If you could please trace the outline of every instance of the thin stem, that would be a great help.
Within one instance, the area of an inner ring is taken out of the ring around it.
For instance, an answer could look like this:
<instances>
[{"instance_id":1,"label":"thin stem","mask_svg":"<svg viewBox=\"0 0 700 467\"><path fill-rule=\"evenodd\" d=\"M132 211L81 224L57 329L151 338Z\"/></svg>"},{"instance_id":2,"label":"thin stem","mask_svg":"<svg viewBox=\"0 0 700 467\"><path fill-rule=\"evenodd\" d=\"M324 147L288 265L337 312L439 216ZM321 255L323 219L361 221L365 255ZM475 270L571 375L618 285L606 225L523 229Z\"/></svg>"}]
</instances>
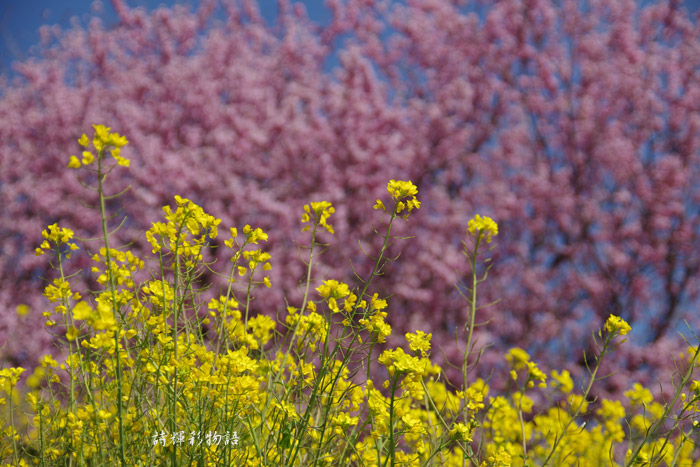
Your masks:
<instances>
[{"instance_id":1,"label":"thin stem","mask_svg":"<svg viewBox=\"0 0 700 467\"><path fill-rule=\"evenodd\" d=\"M476 292L478 283L476 269L476 259L479 245L480 237L477 230L477 236L474 251L470 256L470 262L472 273L472 282L470 302L470 317L468 327L468 332L466 345L463 358L463 366L462 368L464 377L463 384L463 390L468 389L468 374L469 370L468 359L472 340L475 321L477 294ZM464 412L465 418L465 423L468 419L468 409L465 404Z\"/></svg>"},{"instance_id":2,"label":"thin stem","mask_svg":"<svg viewBox=\"0 0 700 467\"><path fill-rule=\"evenodd\" d=\"M398 379L395 375L392 379L390 402L389 411L389 456L386 461L385 459L384 466L389 459L391 462L389 467L395 467L395 454L396 442L394 436L394 406L396 387Z\"/></svg>"},{"instance_id":3,"label":"thin stem","mask_svg":"<svg viewBox=\"0 0 700 467\"><path fill-rule=\"evenodd\" d=\"M45 454L44 447L43 426L43 422L42 411L40 401L37 402L39 425L39 430L40 452L41 455L40 466L45 467Z\"/></svg>"},{"instance_id":4,"label":"thin stem","mask_svg":"<svg viewBox=\"0 0 700 467\"><path fill-rule=\"evenodd\" d=\"M13 458L16 465L20 465L19 460L17 447L16 440L16 433L13 413L14 415L13 402L13 395L14 386L11 379L10 384L10 391L8 392L9 408L10 424L13 448ZM10 377L13 378L14 374Z\"/></svg>"},{"instance_id":5,"label":"thin stem","mask_svg":"<svg viewBox=\"0 0 700 467\"><path fill-rule=\"evenodd\" d=\"M600 354L596 360L596 364L590 378L581 400L574 414L573 413L562 431L562 435L556 437L551 450L541 467L545 467L551 459L560 443L566 435L568 429L581 412L595 380L603 358L607 353L610 343L615 336L615 333L610 333L606 338L603 344L603 347Z\"/></svg>"},{"instance_id":6,"label":"thin stem","mask_svg":"<svg viewBox=\"0 0 700 467\"><path fill-rule=\"evenodd\" d=\"M307 269L307 274L304 294L300 315L302 315L306 308L308 300L308 295L310 286L311 278L311 273L314 256L315 239L317 230L317 223L315 223L313 228L311 241L309 261Z\"/></svg>"},{"instance_id":7,"label":"thin stem","mask_svg":"<svg viewBox=\"0 0 700 467\"><path fill-rule=\"evenodd\" d=\"M524 465L527 466L528 455L527 454L527 446L525 436L525 426L523 418L522 405L522 399L524 396L524 391L522 391L520 398L518 402L518 413L520 426L521 430L522 442L523 453Z\"/></svg>"},{"instance_id":8,"label":"thin stem","mask_svg":"<svg viewBox=\"0 0 700 467\"><path fill-rule=\"evenodd\" d=\"M101 223L105 249L106 262L108 273L110 287L112 306L115 322L118 320L118 313L116 299L116 285L111 263L112 263L108 235L106 209L103 183L107 175L102 172L102 166L104 150L98 151L97 163L98 171L97 175L100 206ZM120 444L119 448L120 452L120 462L123 467L126 466L124 424L123 423L122 374L119 347L119 334L118 329L114 332L117 378L117 395L118 399L117 403Z\"/></svg>"},{"instance_id":9,"label":"thin stem","mask_svg":"<svg viewBox=\"0 0 700 467\"><path fill-rule=\"evenodd\" d=\"M475 321L477 297L476 293L478 282L476 268L476 261L481 235L477 229L474 250L469 256L472 275L471 297L469 298L470 306L470 316L468 326L468 332L466 344L464 351L462 366L463 380L463 390L466 391L468 387L468 381L469 365L468 361L472 344L473 332L475 325ZM468 404L464 403L463 411L465 424L469 424L469 411ZM463 457L462 462L463 467L466 467L466 457Z\"/></svg>"}]
</instances>

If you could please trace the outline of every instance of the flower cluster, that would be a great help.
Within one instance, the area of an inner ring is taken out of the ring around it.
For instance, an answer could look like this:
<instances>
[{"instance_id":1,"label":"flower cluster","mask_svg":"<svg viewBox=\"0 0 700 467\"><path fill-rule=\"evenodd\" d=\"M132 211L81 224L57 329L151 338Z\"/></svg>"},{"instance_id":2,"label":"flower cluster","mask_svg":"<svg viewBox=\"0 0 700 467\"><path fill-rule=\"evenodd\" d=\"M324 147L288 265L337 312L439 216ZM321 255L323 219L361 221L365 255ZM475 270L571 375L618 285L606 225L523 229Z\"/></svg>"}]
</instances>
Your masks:
<instances>
[{"instance_id":1,"label":"flower cluster","mask_svg":"<svg viewBox=\"0 0 700 467\"><path fill-rule=\"evenodd\" d=\"M66 246L70 251L79 249L77 245L69 242L74 238L74 233L72 230L65 228L61 228L56 224L51 224L47 229L43 230L41 234L44 239L40 246L35 249L36 256L41 256L50 250L55 251L61 251L62 246ZM68 252L66 257L70 258L70 252Z\"/></svg>"},{"instance_id":2,"label":"flower cluster","mask_svg":"<svg viewBox=\"0 0 700 467\"><path fill-rule=\"evenodd\" d=\"M493 236L498 235L498 225L494 220L486 216L483 217L478 214L468 222L468 232L478 238L485 238L488 244L491 242Z\"/></svg>"},{"instance_id":3,"label":"flower cluster","mask_svg":"<svg viewBox=\"0 0 700 467\"><path fill-rule=\"evenodd\" d=\"M534 387L535 382L539 381L539 386L545 388L547 376L543 371L541 371L536 363L531 361L528 353L522 349L518 348L513 348L506 354L506 359L510 364L512 368L511 373L512 380L518 380L518 371L525 369L525 385L530 388Z\"/></svg>"},{"instance_id":4,"label":"flower cluster","mask_svg":"<svg viewBox=\"0 0 700 467\"><path fill-rule=\"evenodd\" d=\"M100 125L93 125L95 131L92 140L92 144L97 153L97 159L102 158L105 150L111 147L110 153L119 165L128 167L130 164L130 160L121 156L121 148L129 143L127 138L116 133L110 133L111 128ZM68 164L68 168L79 168L84 165L86 166L92 164L96 159L96 155L87 150L91 142L88 135L84 134L79 138L78 142L82 147L87 148L82 153L82 160L76 156L72 155Z\"/></svg>"},{"instance_id":5,"label":"flower cluster","mask_svg":"<svg viewBox=\"0 0 700 467\"><path fill-rule=\"evenodd\" d=\"M175 195L176 207L174 212L170 206L163 206L166 222L155 222L150 230L146 231L146 239L151 244L153 253L159 253L165 248L176 255L181 255L187 258L187 264L191 265L202 259L201 252L203 247L207 240L216 238L218 234L217 227L221 221L210 215L205 213L202 208L191 201Z\"/></svg>"},{"instance_id":6,"label":"flower cluster","mask_svg":"<svg viewBox=\"0 0 700 467\"><path fill-rule=\"evenodd\" d=\"M419 209L421 204L416 197L418 190L416 186L410 181L390 180L387 187L387 190L395 202L393 213L399 214L405 211L403 217L406 219L413 209ZM380 209L386 211L386 208L381 200L377 199L374 209Z\"/></svg>"},{"instance_id":7,"label":"flower cluster","mask_svg":"<svg viewBox=\"0 0 700 467\"><path fill-rule=\"evenodd\" d=\"M621 318L614 315L610 315L605 324L605 329L608 333L613 334L626 335L631 331L631 327Z\"/></svg>"},{"instance_id":8,"label":"flower cluster","mask_svg":"<svg viewBox=\"0 0 700 467\"><path fill-rule=\"evenodd\" d=\"M359 320L359 324L363 326L370 335L377 337L377 342L381 343L385 343L387 338L391 333L391 326L385 321L388 315L388 314L385 310L388 305L386 301L378 298L378 294L375 293L370 300L370 309L367 315Z\"/></svg>"},{"instance_id":9,"label":"flower cluster","mask_svg":"<svg viewBox=\"0 0 700 467\"><path fill-rule=\"evenodd\" d=\"M342 310L338 305L338 300L344 299L343 308L342 308L346 313L350 312L357 303L357 295L350 291L349 285L333 280L325 280L323 284L316 289L321 297L327 300L329 308L333 313L338 313ZM364 307L364 305L360 303L360 307Z\"/></svg>"},{"instance_id":10,"label":"flower cluster","mask_svg":"<svg viewBox=\"0 0 700 467\"><path fill-rule=\"evenodd\" d=\"M307 223L311 222L315 226L320 226L332 234L334 234L333 226L327 223L328 218L335 212L335 210L331 203L327 201L322 201L320 202L314 202L304 205L304 213L302 216L302 223ZM301 230L305 231L309 230L310 226L308 225ZM312 212L314 217L313 223L311 217Z\"/></svg>"}]
</instances>

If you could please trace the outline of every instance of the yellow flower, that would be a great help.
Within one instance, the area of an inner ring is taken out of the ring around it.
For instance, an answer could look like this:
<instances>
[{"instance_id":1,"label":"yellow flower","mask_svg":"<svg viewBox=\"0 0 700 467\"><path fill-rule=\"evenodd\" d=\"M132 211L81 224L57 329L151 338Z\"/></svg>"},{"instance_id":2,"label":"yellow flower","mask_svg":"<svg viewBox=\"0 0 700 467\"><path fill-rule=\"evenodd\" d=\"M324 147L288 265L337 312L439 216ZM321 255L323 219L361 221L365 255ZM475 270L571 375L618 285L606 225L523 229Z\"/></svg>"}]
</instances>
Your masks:
<instances>
[{"instance_id":1,"label":"yellow flower","mask_svg":"<svg viewBox=\"0 0 700 467\"><path fill-rule=\"evenodd\" d=\"M608 332L612 334L617 332L620 335L626 335L631 331L631 327L622 319L614 315L610 315L605 324L605 328Z\"/></svg>"},{"instance_id":2,"label":"yellow flower","mask_svg":"<svg viewBox=\"0 0 700 467\"><path fill-rule=\"evenodd\" d=\"M92 125L95 131L93 138L93 144L98 151L101 151L109 140L109 132L110 128L100 124L96 125Z\"/></svg>"},{"instance_id":3,"label":"yellow flower","mask_svg":"<svg viewBox=\"0 0 700 467\"><path fill-rule=\"evenodd\" d=\"M74 155L72 155L67 166L69 168L77 168L81 167L81 163L79 159Z\"/></svg>"},{"instance_id":4,"label":"yellow flower","mask_svg":"<svg viewBox=\"0 0 700 467\"><path fill-rule=\"evenodd\" d=\"M76 320L88 320L92 318L93 309L84 301L81 301L74 306L73 311L73 318Z\"/></svg>"},{"instance_id":5,"label":"yellow flower","mask_svg":"<svg viewBox=\"0 0 700 467\"><path fill-rule=\"evenodd\" d=\"M43 368L53 368L58 366L58 363L53 359L52 355L47 354L42 357L41 356L40 362Z\"/></svg>"},{"instance_id":6,"label":"yellow flower","mask_svg":"<svg viewBox=\"0 0 700 467\"><path fill-rule=\"evenodd\" d=\"M425 357L429 354L431 345L430 341L433 334L426 334L422 331L416 331L416 334L406 333L405 336L409 344L409 348L416 353L420 352L423 357Z\"/></svg>"},{"instance_id":7,"label":"yellow flower","mask_svg":"<svg viewBox=\"0 0 700 467\"><path fill-rule=\"evenodd\" d=\"M93 125L95 132L92 140L93 146L98 153L97 157L101 157L104 150L109 147L112 148L110 152L120 166L129 166L130 161L120 155L120 148L128 144L127 138L116 133L110 133L110 128L103 125ZM82 164L89 165L95 160L96 156L91 151L82 151L82 162L75 156L71 156L68 167L73 168L79 168ZM89 145L90 139L85 133L78 140L78 144L86 149Z\"/></svg>"},{"instance_id":8,"label":"yellow flower","mask_svg":"<svg viewBox=\"0 0 700 467\"><path fill-rule=\"evenodd\" d=\"M120 148L116 147L118 148L113 148L110 152L113 157L117 161L118 165L128 167L130 166L130 160L125 158L121 156L121 152Z\"/></svg>"},{"instance_id":9,"label":"yellow flower","mask_svg":"<svg viewBox=\"0 0 700 467\"><path fill-rule=\"evenodd\" d=\"M546 387L546 378L547 378L546 374L539 369L536 363L528 360L527 364L529 372L528 377L529 383L533 383L529 386L534 387L534 381L540 380L539 387Z\"/></svg>"},{"instance_id":10,"label":"yellow flower","mask_svg":"<svg viewBox=\"0 0 700 467\"><path fill-rule=\"evenodd\" d=\"M511 348L506 355L506 359L516 371L526 367L530 357L528 353L524 350L516 347L517 348Z\"/></svg>"},{"instance_id":11,"label":"yellow flower","mask_svg":"<svg viewBox=\"0 0 700 467\"><path fill-rule=\"evenodd\" d=\"M506 450L503 446L499 446L498 452L493 456L489 456L488 460L490 461L493 467L511 467L512 458L510 454Z\"/></svg>"},{"instance_id":12,"label":"yellow flower","mask_svg":"<svg viewBox=\"0 0 700 467\"><path fill-rule=\"evenodd\" d=\"M13 389L17 384L22 373L27 370L20 367L14 368L7 368L0 370L0 387L3 391L9 395L15 397L16 394L13 396Z\"/></svg>"},{"instance_id":13,"label":"yellow flower","mask_svg":"<svg viewBox=\"0 0 700 467\"><path fill-rule=\"evenodd\" d=\"M653 401L653 397L650 391L643 386L639 383L634 383L633 388L625 392L624 391L624 396L630 400L630 405L633 407L641 406L645 406Z\"/></svg>"},{"instance_id":14,"label":"yellow flower","mask_svg":"<svg viewBox=\"0 0 700 467\"><path fill-rule=\"evenodd\" d=\"M73 341L74 340L78 337L79 333L78 329L73 326L69 326L66 332L66 337L69 341Z\"/></svg>"},{"instance_id":15,"label":"yellow flower","mask_svg":"<svg viewBox=\"0 0 700 467\"><path fill-rule=\"evenodd\" d=\"M569 371L564 369L561 373L554 369L551 374L553 380L550 384L553 386L559 386L563 393L570 393L573 389L574 384Z\"/></svg>"},{"instance_id":16,"label":"yellow flower","mask_svg":"<svg viewBox=\"0 0 700 467\"><path fill-rule=\"evenodd\" d=\"M390 180L387 189L389 193L396 202L395 211L398 214L405 211L404 218L407 218L410 213L413 209L419 209L421 204L416 197L418 190L416 186L410 181L402 181ZM385 208L379 199L374 209Z\"/></svg>"},{"instance_id":17,"label":"yellow flower","mask_svg":"<svg viewBox=\"0 0 700 467\"><path fill-rule=\"evenodd\" d=\"M405 354L405 353L401 347L395 349L386 350L378 357L378 362L386 367L390 375L393 376L395 372L401 374L413 373L419 375L423 374L429 369L425 361L413 356Z\"/></svg>"},{"instance_id":18,"label":"yellow flower","mask_svg":"<svg viewBox=\"0 0 700 467\"><path fill-rule=\"evenodd\" d=\"M260 240L264 241L268 241L268 236L262 229L258 228L254 229L248 228L249 229L244 228L244 232L246 233L247 237L247 241L252 244L257 244ZM248 227L250 226L245 226Z\"/></svg>"},{"instance_id":19,"label":"yellow flower","mask_svg":"<svg viewBox=\"0 0 700 467\"><path fill-rule=\"evenodd\" d=\"M470 428L462 423L455 423L452 428L448 433L450 437L463 441L472 442L472 437Z\"/></svg>"},{"instance_id":20,"label":"yellow flower","mask_svg":"<svg viewBox=\"0 0 700 467\"><path fill-rule=\"evenodd\" d=\"M585 414L588 409L588 401L586 401L582 395L573 394L575 395L570 396L568 400L570 409L572 413L577 411L581 414Z\"/></svg>"},{"instance_id":21,"label":"yellow flower","mask_svg":"<svg viewBox=\"0 0 700 467\"><path fill-rule=\"evenodd\" d=\"M327 201L323 201L319 202L313 202L304 206L304 213L302 216L302 223L311 222L311 212L315 214L314 224L322 227L330 233L334 234L333 226L327 223L328 218L335 212L335 210L331 203ZM305 231L309 230L310 226L306 226L301 230Z\"/></svg>"},{"instance_id":22,"label":"yellow flower","mask_svg":"<svg viewBox=\"0 0 700 467\"><path fill-rule=\"evenodd\" d=\"M520 409L526 413L530 413L535 402L529 397L518 391L513 394L513 401L516 407Z\"/></svg>"},{"instance_id":23,"label":"yellow flower","mask_svg":"<svg viewBox=\"0 0 700 467\"><path fill-rule=\"evenodd\" d=\"M265 345L271 338L276 326L277 322L271 318L265 315L259 315L248 320L248 328L260 345Z\"/></svg>"},{"instance_id":24,"label":"yellow flower","mask_svg":"<svg viewBox=\"0 0 700 467\"><path fill-rule=\"evenodd\" d=\"M359 417L352 417L345 412L341 412L337 415L332 417L331 421L335 427L334 432L339 436L345 436L351 427L357 425L359 421Z\"/></svg>"},{"instance_id":25,"label":"yellow flower","mask_svg":"<svg viewBox=\"0 0 700 467\"><path fill-rule=\"evenodd\" d=\"M27 315L30 309L28 305L24 304L21 304L16 307L16 312L18 316L23 316Z\"/></svg>"},{"instance_id":26,"label":"yellow flower","mask_svg":"<svg viewBox=\"0 0 700 467\"><path fill-rule=\"evenodd\" d=\"M487 243L491 242L493 236L498 235L498 226L496 222L489 217L477 215L468 222L468 231L479 238L485 236Z\"/></svg>"},{"instance_id":27,"label":"yellow flower","mask_svg":"<svg viewBox=\"0 0 700 467\"><path fill-rule=\"evenodd\" d=\"M370 319L363 318L359 320L359 324L365 327L369 333L377 333L377 341L381 343L386 342L386 338L391 334L391 326L384 321L387 316L387 312L380 311L372 315Z\"/></svg>"},{"instance_id":28,"label":"yellow flower","mask_svg":"<svg viewBox=\"0 0 700 467\"><path fill-rule=\"evenodd\" d=\"M85 151L81 154L83 155L82 164L88 165L92 163L94 160L94 156L91 152L87 151Z\"/></svg>"},{"instance_id":29,"label":"yellow flower","mask_svg":"<svg viewBox=\"0 0 700 467\"><path fill-rule=\"evenodd\" d=\"M340 299L345 297L350 294L350 290L348 285L343 283L336 280L325 280L321 286L316 289L323 298L331 298Z\"/></svg>"},{"instance_id":30,"label":"yellow flower","mask_svg":"<svg viewBox=\"0 0 700 467\"><path fill-rule=\"evenodd\" d=\"M414 415L409 413L401 417L401 421L402 420L406 427L406 431L413 434L422 434L427 432L425 426L420 418Z\"/></svg>"},{"instance_id":31,"label":"yellow flower","mask_svg":"<svg viewBox=\"0 0 700 467\"><path fill-rule=\"evenodd\" d=\"M378 298L378 294L376 292L371 299L371 305L373 310L377 310L379 311L385 309L388 305L386 301L387 300L380 299Z\"/></svg>"},{"instance_id":32,"label":"yellow flower","mask_svg":"<svg viewBox=\"0 0 700 467\"><path fill-rule=\"evenodd\" d=\"M417 195L418 191L417 187L410 181L402 181L390 180L387 189L394 199L398 201L408 197L414 197Z\"/></svg>"},{"instance_id":33,"label":"yellow flower","mask_svg":"<svg viewBox=\"0 0 700 467\"><path fill-rule=\"evenodd\" d=\"M616 442L621 442L624 437L624 431L619 421L625 417L626 413L624 408L620 401L615 401L603 399L600 408L595 412L603 418L603 425L611 436Z\"/></svg>"}]
</instances>

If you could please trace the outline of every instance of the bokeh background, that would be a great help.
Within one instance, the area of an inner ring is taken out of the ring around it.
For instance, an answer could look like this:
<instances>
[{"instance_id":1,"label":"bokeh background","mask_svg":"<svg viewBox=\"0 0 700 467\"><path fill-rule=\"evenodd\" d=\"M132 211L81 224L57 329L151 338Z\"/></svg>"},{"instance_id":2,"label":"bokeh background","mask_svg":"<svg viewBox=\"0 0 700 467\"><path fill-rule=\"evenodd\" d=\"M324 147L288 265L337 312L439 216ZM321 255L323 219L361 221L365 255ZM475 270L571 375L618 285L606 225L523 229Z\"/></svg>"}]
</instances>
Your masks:
<instances>
[{"instance_id":1,"label":"bokeh background","mask_svg":"<svg viewBox=\"0 0 700 467\"><path fill-rule=\"evenodd\" d=\"M388 179L409 179L418 185L423 208L398 230L415 238L395 243L392 254L403 253L371 290L389 298L395 345L401 344L403 332L419 329L433 332L437 362L460 362L467 305L458 290L469 271L461 250L468 219L478 212L498 220L501 232L493 244L493 267L479 304L501 301L480 310L477 349L484 349L480 371L497 385L504 351L515 345L527 349L545 368L568 368L578 378L586 371L582 351L593 352L592 334L610 313L621 315L634 329L609 366L618 370L599 390L614 394L638 382L662 392L655 380L670 381L675 357L697 328L700 256L700 39L696 1L560 0L405 1L195 2L41 2L4 0L0 5L0 334L3 364L32 366L57 338L44 332L42 312L51 308L41 294L43 280L53 276L44 259L33 256L42 228L55 221L90 239L98 226L92 195L64 165L79 149L75 140L94 123L103 123L128 137L132 166L111 175L109 190L132 189L109 206L124 222L116 241L148 257L144 232L176 194L193 199L228 226L254 225L270 233L273 290L260 292L253 305L256 312L274 314L299 301L304 269L294 242L304 242L299 223L302 206L309 201L328 200L336 205L335 231L315 278L354 281L350 264L362 275L372 266L363 252L379 248L374 230L383 220L371 207L385 192ZM87 253L96 246L87 242L87 252L72 259L79 290L94 286ZM30 312L20 316L15 311L23 303Z\"/></svg>"}]
</instances>

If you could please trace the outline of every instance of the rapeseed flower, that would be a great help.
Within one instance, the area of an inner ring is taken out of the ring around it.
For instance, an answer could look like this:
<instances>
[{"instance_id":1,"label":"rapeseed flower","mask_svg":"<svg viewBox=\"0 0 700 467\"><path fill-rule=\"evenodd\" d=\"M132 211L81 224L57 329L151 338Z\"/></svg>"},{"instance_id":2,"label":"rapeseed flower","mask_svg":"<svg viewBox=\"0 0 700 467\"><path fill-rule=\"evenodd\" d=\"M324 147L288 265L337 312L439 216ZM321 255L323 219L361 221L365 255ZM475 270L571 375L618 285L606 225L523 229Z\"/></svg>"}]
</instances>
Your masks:
<instances>
[{"instance_id":1,"label":"rapeseed flower","mask_svg":"<svg viewBox=\"0 0 700 467\"><path fill-rule=\"evenodd\" d=\"M393 376L395 373L404 374L412 373L423 374L428 368L425 361L416 357L406 354L403 349L399 347L400 348L385 350L380 356L378 360L379 363L387 367L389 374Z\"/></svg>"},{"instance_id":2,"label":"rapeseed flower","mask_svg":"<svg viewBox=\"0 0 700 467\"><path fill-rule=\"evenodd\" d=\"M18 367L13 368L7 368L0 370L0 389L4 390L8 395L12 390L17 384L22 373L26 371L24 368Z\"/></svg>"},{"instance_id":3,"label":"rapeseed flower","mask_svg":"<svg viewBox=\"0 0 700 467\"><path fill-rule=\"evenodd\" d=\"M76 250L79 248L75 244L70 242L74 236L74 232L70 229L58 227L58 224L51 224L47 229L43 230L41 234L44 239L40 246L35 251L35 256L40 256L44 254L49 250L57 251L61 251L65 248L62 245L68 246L69 251L66 255L66 257L70 258L70 251ZM55 245L52 248L51 244Z\"/></svg>"},{"instance_id":4,"label":"rapeseed flower","mask_svg":"<svg viewBox=\"0 0 700 467\"><path fill-rule=\"evenodd\" d=\"M341 310L337 302L339 300L344 299L343 310L346 312L350 312L357 303L357 296L352 292L347 284L333 280L325 280L323 284L316 289L322 297L327 300L330 310L334 313L340 312Z\"/></svg>"},{"instance_id":5,"label":"rapeseed flower","mask_svg":"<svg viewBox=\"0 0 700 467\"><path fill-rule=\"evenodd\" d=\"M416 334L406 333L405 336L409 344L409 348L413 351L420 354L425 358L430 352L431 343L430 342L432 335L431 333L426 335L424 331L416 331Z\"/></svg>"},{"instance_id":6,"label":"rapeseed flower","mask_svg":"<svg viewBox=\"0 0 700 467\"><path fill-rule=\"evenodd\" d=\"M484 394L482 385L475 383L468 388L463 392L459 391L457 394L459 397L465 399L467 408L471 411L477 411L484 408L486 406L483 402L484 398Z\"/></svg>"},{"instance_id":7,"label":"rapeseed flower","mask_svg":"<svg viewBox=\"0 0 700 467\"><path fill-rule=\"evenodd\" d=\"M101 158L105 149L111 148L110 153L112 157L116 160L118 165L129 167L131 161L121 156L121 148L129 143L127 138L115 132L111 133L111 128L101 125L93 125L95 132L92 141L94 149L97 151L97 157ZM96 159L95 155L91 152L86 150L82 152L82 160L74 155L70 156L68 168L79 168L84 165L91 165ZM78 140L78 144L86 149L89 145L90 141L87 135L83 134Z\"/></svg>"},{"instance_id":8,"label":"rapeseed flower","mask_svg":"<svg viewBox=\"0 0 700 467\"><path fill-rule=\"evenodd\" d=\"M312 202L304 206L304 213L302 216L302 223L311 222L311 213L314 213L313 225L317 225L322 227L330 233L334 234L333 226L327 223L328 218L335 212L335 210L331 203L327 201L322 201L320 202ZM307 231L311 228L308 224L301 230Z\"/></svg>"},{"instance_id":9,"label":"rapeseed flower","mask_svg":"<svg viewBox=\"0 0 700 467\"><path fill-rule=\"evenodd\" d=\"M387 316L386 312L381 311L373 314L369 319L363 318L359 320L359 324L365 327L366 330L371 334L377 333L377 340L380 344L386 342L386 338L391 335L391 326L384 321Z\"/></svg>"},{"instance_id":10,"label":"rapeseed flower","mask_svg":"<svg viewBox=\"0 0 700 467\"><path fill-rule=\"evenodd\" d=\"M506 360L510 363L514 370L519 370L526 367L530 357L528 353L524 350L516 347L517 348L511 348L506 355Z\"/></svg>"},{"instance_id":11,"label":"rapeseed flower","mask_svg":"<svg viewBox=\"0 0 700 467\"><path fill-rule=\"evenodd\" d=\"M19 304L21 305L17 305L16 310L15 310L17 315L20 316L25 316L29 313L30 309L28 305L24 304Z\"/></svg>"},{"instance_id":12,"label":"rapeseed flower","mask_svg":"<svg viewBox=\"0 0 700 467\"><path fill-rule=\"evenodd\" d=\"M460 441L471 442L473 441L472 436L471 429L466 425L462 423L455 423L452 427L448 433L449 436Z\"/></svg>"},{"instance_id":13,"label":"rapeseed flower","mask_svg":"<svg viewBox=\"0 0 700 467\"><path fill-rule=\"evenodd\" d=\"M610 334L617 333L620 335L626 335L631 331L631 327L621 318L614 315L610 315L605 324L605 328Z\"/></svg>"},{"instance_id":14,"label":"rapeseed flower","mask_svg":"<svg viewBox=\"0 0 700 467\"><path fill-rule=\"evenodd\" d=\"M603 419L603 425L611 437L616 442L621 442L625 436L624 430L619 420L625 417L625 410L621 402L603 399L600 408L596 411Z\"/></svg>"},{"instance_id":15,"label":"rapeseed flower","mask_svg":"<svg viewBox=\"0 0 700 467\"><path fill-rule=\"evenodd\" d=\"M564 370L560 372L554 369L551 374L553 381L550 383L552 387L558 386L563 393L569 394L573 389L574 383L568 370Z\"/></svg>"},{"instance_id":16,"label":"rapeseed flower","mask_svg":"<svg viewBox=\"0 0 700 467\"><path fill-rule=\"evenodd\" d=\"M417 187L410 181L402 181L390 180L387 189L390 194L396 201L400 201L405 198L411 197L415 197L417 195L418 191Z\"/></svg>"},{"instance_id":17,"label":"rapeseed flower","mask_svg":"<svg viewBox=\"0 0 700 467\"><path fill-rule=\"evenodd\" d=\"M624 396L629 399L631 407L646 406L653 401L653 397L650 391L643 386L639 383L634 383L633 388L629 390L624 392Z\"/></svg>"},{"instance_id":18,"label":"rapeseed flower","mask_svg":"<svg viewBox=\"0 0 700 467\"><path fill-rule=\"evenodd\" d=\"M489 244L493 238L491 237L498 235L498 225L492 218L484 216L484 218L478 214L468 222L468 232L473 235L479 238L484 237Z\"/></svg>"},{"instance_id":19,"label":"rapeseed flower","mask_svg":"<svg viewBox=\"0 0 700 467\"><path fill-rule=\"evenodd\" d=\"M418 190L416 186L410 181L404 181L390 180L386 189L395 201L395 213L399 214L406 211L403 217L407 219L409 214L414 209L419 209L421 204L416 197ZM374 207L376 209L387 210L381 201L382 200L378 200Z\"/></svg>"}]
</instances>

